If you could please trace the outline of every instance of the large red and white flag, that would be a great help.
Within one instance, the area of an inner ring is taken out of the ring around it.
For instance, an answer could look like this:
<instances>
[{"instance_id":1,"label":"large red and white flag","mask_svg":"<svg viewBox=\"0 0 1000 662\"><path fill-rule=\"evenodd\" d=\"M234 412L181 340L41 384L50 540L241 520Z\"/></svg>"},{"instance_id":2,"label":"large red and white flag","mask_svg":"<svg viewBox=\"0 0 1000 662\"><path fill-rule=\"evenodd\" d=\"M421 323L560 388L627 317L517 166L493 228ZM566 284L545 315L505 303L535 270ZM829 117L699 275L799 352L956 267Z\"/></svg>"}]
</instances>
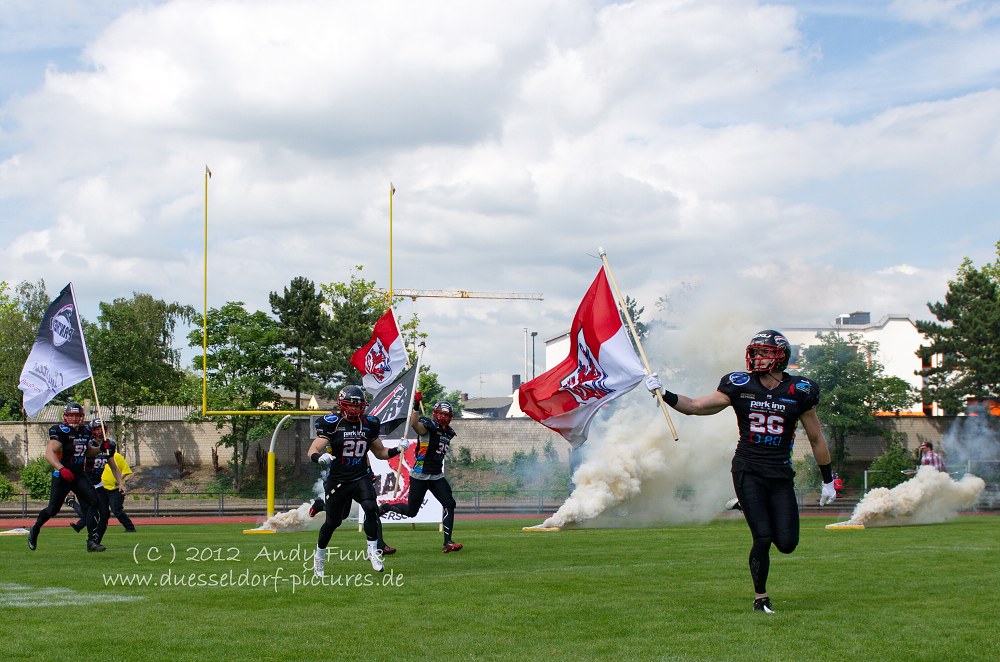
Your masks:
<instances>
[{"instance_id":1,"label":"large red and white flag","mask_svg":"<svg viewBox=\"0 0 1000 662\"><path fill-rule=\"evenodd\" d=\"M645 376L645 371L630 341L611 291L603 266L582 301L575 315L570 333L571 349L569 356L556 367L521 385L519 392L520 407L525 414L561 435L575 448L584 443L593 417L601 407L634 388Z\"/></svg>"},{"instance_id":2,"label":"large red and white flag","mask_svg":"<svg viewBox=\"0 0 1000 662\"><path fill-rule=\"evenodd\" d=\"M72 285L70 282L47 309L37 332L35 341L20 375L18 388L23 392L23 408L29 417L34 416L60 392L92 376L91 367Z\"/></svg>"},{"instance_id":3,"label":"large red and white flag","mask_svg":"<svg viewBox=\"0 0 1000 662\"><path fill-rule=\"evenodd\" d=\"M360 371L363 377L363 386L371 395L375 395L396 378L406 369L407 357L403 340L398 327L391 307L375 324L371 339L351 356L351 364Z\"/></svg>"}]
</instances>

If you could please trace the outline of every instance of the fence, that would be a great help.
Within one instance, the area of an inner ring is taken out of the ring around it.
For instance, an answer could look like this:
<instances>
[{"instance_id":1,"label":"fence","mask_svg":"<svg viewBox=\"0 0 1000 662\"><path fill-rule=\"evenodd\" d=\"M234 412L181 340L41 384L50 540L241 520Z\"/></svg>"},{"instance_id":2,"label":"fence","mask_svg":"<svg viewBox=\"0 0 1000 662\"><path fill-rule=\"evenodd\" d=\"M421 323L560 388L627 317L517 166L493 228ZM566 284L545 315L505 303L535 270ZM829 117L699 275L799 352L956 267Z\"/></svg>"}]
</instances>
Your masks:
<instances>
[{"instance_id":1,"label":"fence","mask_svg":"<svg viewBox=\"0 0 1000 662\"><path fill-rule=\"evenodd\" d=\"M131 516L148 517L229 516L263 516L266 512L266 498L264 494L249 496L226 492L129 492L124 506ZM457 503L456 514L497 514L548 515L558 510L568 495L565 491L545 490L516 491L502 490L457 490L453 492ZM818 491L795 491L800 510L835 514L852 509L867 491L847 488L835 503L835 508L821 509L818 505ZM33 519L48 502L35 499L22 492L10 500L0 502L0 517ZM987 511L1000 509L1000 485L990 482L972 511ZM275 512L283 512L294 509L314 498L284 493L275 496ZM72 508L65 506L58 517L76 518ZM687 496L678 492L677 498L683 499Z\"/></svg>"}]
</instances>

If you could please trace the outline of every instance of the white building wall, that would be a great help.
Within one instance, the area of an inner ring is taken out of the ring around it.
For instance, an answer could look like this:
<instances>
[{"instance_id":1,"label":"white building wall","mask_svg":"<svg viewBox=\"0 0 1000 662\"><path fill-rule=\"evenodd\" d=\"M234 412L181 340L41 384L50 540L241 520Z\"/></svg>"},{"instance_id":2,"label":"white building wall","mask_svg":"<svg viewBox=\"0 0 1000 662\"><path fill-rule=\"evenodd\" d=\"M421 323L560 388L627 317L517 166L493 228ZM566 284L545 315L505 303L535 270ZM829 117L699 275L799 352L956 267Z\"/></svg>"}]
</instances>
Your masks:
<instances>
[{"instance_id":1,"label":"white building wall","mask_svg":"<svg viewBox=\"0 0 1000 662\"><path fill-rule=\"evenodd\" d=\"M782 331L791 343L802 348L818 344L817 333L836 333L846 337L849 334L858 334L866 341L878 342L877 360L883 364L885 375L900 377L918 391L923 385L923 378L916 374L921 368L921 360L915 353L921 345L927 343L926 338L917 330L913 321L905 314L887 314L875 323L860 325L845 324L808 327L785 327ZM922 412L922 404L918 402L908 410L914 412Z\"/></svg>"}]
</instances>

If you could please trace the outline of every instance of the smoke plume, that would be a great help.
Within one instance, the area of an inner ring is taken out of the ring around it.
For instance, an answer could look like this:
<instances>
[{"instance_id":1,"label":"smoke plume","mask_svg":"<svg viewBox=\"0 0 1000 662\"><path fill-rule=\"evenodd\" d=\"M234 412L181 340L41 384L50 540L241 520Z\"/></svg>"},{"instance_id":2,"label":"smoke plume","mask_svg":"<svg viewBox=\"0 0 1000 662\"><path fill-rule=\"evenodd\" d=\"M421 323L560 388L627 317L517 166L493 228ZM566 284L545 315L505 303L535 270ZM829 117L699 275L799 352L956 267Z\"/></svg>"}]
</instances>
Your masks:
<instances>
[{"instance_id":1,"label":"smoke plume","mask_svg":"<svg viewBox=\"0 0 1000 662\"><path fill-rule=\"evenodd\" d=\"M311 518L309 512L312 502L305 502L296 508L280 513L276 513L263 522L259 528L281 532L294 532L319 529L325 521L325 512L321 511ZM313 487L317 498L323 498L323 485L322 480L317 480Z\"/></svg>"},{"instance_id":2,"label":"smoke plume","mask_svg":"<svg viewBox=\"0 0 1000 662\"><path fill-rule=\"evenodd\" d=\"M669 409L680 439L674 442L658 405L642 384L612 405L610 415L598 414L588 440L581 449L583 460L572 476L574 488L570 496L541 527L594 526L607 527L706 522L718 514L733 491L729 465L739 436L733 411L729 409L709 417L689 417ZM684 327L676 329L666 325L654 326L643 344L651 364L668 390L696 397L714 392L723 374L745 368L744 351L751 334L769 325L749 311L737 311L731 303L720 305L700 296L701 310L683 311Z\"/></svg>"},{"instance_id":3,"label":"smoke plume","mask_svg":"<svg viewBox=\"0 0 1000 662\"><path fill-rule=\"evenodd\" d=\"M903 526L919 524L940 523L955 516L959 511L973 507L986 485L983 479L967 473L960 481L953 481L949 475L930 466L922 466L913 478L892 488L876 488L868 492L857 506L847 524L858 524L868 527Z\"/></svg>"}]
</instances>

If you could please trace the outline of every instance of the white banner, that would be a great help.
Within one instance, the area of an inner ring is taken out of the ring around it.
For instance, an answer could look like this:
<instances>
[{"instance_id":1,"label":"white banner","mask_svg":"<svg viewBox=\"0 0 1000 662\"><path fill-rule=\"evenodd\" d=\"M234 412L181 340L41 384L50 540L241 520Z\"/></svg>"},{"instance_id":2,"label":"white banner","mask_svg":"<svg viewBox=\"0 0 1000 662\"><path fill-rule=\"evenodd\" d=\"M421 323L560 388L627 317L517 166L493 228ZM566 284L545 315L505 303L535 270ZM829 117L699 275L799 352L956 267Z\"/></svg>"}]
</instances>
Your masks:
<instances>
[{"instance_id":1,"label":"white banner","mask_svg":"<svg viewBox=\"0 0 1000 662\"><path fill-rule=\"evenodd\" d=\"M414 442L404 455L394 457L387 461L376 458L369 453L369 460L375 476L374 484L379 504L393 505L398 504L405 507L408 501L410 481L409 468L414 461L416 444ZM443 507L428 490L417 514L412 518L391 512L384 514L381 518L382 524L401 523L442 523ZM402 459L398 488L393 495L396 484L396 469ZM364 512L359 509L359 524L364 522ZM387 447L392 447L393 441L384 441Z\"/></svg>"}]
</instances>

